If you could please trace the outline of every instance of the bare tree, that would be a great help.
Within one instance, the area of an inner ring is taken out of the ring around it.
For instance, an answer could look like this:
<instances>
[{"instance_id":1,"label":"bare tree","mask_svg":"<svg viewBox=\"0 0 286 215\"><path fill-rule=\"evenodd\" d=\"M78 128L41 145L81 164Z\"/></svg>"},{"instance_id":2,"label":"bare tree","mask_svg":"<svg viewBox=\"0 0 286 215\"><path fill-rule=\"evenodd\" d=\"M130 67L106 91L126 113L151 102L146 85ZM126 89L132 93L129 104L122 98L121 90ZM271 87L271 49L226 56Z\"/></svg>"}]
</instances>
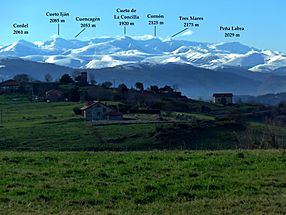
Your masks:
<instances>
[{"instance_id":1,"label":"bare tree","mask_svg":"<svg viewBox=\"0 0 286 215\"><path fill-rule=\"evenodd\" d=\"M172 88L173 88L175 92L177 92L179 88L178 84L174 84Z\"/></svg>"},{"instance_id":2,"label":"bare tree","mask_svg":"<svg viewBox=\"0 0 286 215\"><path fill-rule=\"evenodd\" d=\"M96 85L95 76L95 74L91 72L89 74L89 78L90 82L92 85Z\"/></svg>"},{"instance_id":3,"label":"bare tree","mask_svg":"<svg viewBox=\"0 0 286 215\"><path fill-rule=\"evenodd\" d=\"M138 81L135 85L135 88L141 92L144 90L144 86L143 83L139 82Z\"/></svg>"},{"instance_id":4,"label":"bare tree","mask_svg":"<svg viewBox=\"0 0 286 215\"><path fill-rule=\"evenodd\" d=\"M31 81L33 79L27 74L17 74L19 75L15 75L13 79L17 82L20 83L26 83Z\"/></svg>"},{"instance_id":5,"label":"bare tree","mask_svg":"<svg viewBox=\"0 0 286 215\"><path fill-rule=\"evenodd\" d=\"M111 88L112 84L113 86L112 82L108 81L106 81L102 83L101 86L108 89L109 88Z\"/></svg>"},{"instance_id":6,"label":"bare tree","mask_svg":"<svg viewBox=\"0 0 286 215\"><path fill-rule=\"evenodd\" d=\"M250 149L268 149L279 148L281 141L283 145L285 140L278 136L276 130L275 125L271 124L267 124L262 127L264 128L255 128L247 127L245 131L241 132L236 132L234 133L239 144L238 147L241 148L239 147Z\"/></svg>"},{"instance_id":7,"label":"bare tree","mask_svg":"<svg viewBox=\"0 0 286 215\"><path fill-rule=\"evenodd\" d=\"M53 78L51 74L47 73L44 77L45 81L48 82L52 82L53 80Z\"/></svg>"},{"instance_id":8,"label":"bare tree","mask_svg":"<svg viewBox=\"0 0 286 215\"><path fill-rule=\"evenodd\" d=\"M74 70L76 71L73 71L71 75L73 79L74 80L75 80L80 76L80 72L78 70Z\"/></svg>"}]
</instances>

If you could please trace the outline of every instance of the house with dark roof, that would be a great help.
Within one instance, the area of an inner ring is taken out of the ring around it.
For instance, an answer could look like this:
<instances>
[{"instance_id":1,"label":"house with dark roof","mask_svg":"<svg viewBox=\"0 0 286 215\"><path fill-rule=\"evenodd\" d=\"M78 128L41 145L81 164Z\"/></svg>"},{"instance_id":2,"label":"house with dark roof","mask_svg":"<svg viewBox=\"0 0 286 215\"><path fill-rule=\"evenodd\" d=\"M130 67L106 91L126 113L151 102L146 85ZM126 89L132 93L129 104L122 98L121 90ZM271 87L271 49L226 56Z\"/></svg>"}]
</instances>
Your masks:
<instances>
[{"instance_id":1,"label":"house with dark roof","mask_svg":"<svg viewBox=\"0 0 286 215\"><path fill-rule=\"evenodd\" d=\"M180 92L175 91L173 88L167 85L161 88L159 88L159 94L161 94L165 96L166 97L181 97L182 95L182 93Z\"/></svg>"},{"instance_id":2,"label":"house with dark roof","mask_svg":"<svg viewBox=\"0 0 286 215\"><path fill-rule=\"evenodd\" d=\"M233 104L233 94L231 93L217 93L213 94L213 102L216 104L226 105Z\"/></svg>"},{"instance_id":3,"label":"house with dark roof","mask_svg":"<svg viewBox=\"0 0 286 215\"><path fill-rule=\"evenodd\" d=\"M20 87L19 83L14 80L10 79L10 80L5 81L0 84L0 88L2 92L8 92L6 93L14 92L18 91Z\"/></svg>"},{"instance_id":4,"label":"house with dark roof","mask_svg":"<svg viewBox=\"0 0 286 215\"><path fill-rule=\"evenodd\" d=\"M83 116L86 121L91 121L110 120L121 120L123 119L123 115L121 112L117 111L106 105L98 101L93 101L95 102L89 102L83 107L81 109Z\"/></svg>"},{"instance_id":5,"label":"house with dark roof","mask_svg":"<svg viewBox=\"0 0 286 215\"><path fill-rule=\"evenodd\" d=\"M45 97L46 101L53 102L59 101L63 101L64 99L64 93L61 91L56 89L52 89L52 90L47 91Z\"/></svg>"}]
</instances>

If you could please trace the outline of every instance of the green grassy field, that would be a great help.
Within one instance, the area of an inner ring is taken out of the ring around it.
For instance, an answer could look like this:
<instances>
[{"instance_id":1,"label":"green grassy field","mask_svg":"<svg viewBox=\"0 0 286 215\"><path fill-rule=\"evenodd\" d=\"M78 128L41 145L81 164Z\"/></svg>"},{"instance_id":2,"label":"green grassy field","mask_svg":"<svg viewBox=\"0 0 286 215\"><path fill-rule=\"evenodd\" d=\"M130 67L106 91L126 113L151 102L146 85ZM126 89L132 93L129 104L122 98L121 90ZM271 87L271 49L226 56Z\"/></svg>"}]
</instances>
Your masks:
<instances>
[{"instance_id":1,"label":"green grassy field","mask_svg":"<svg viewBox=\"0 0 286 215\"><path fill-rule=\"evenodd\" d=\"M149 132L154 132L155 125L136 125L95 127L85 121L80 117L74 115L73 110L74 107L81 107L83 103L66 103L68 102L56 103L30 102L25 97L9 96L0 96L0 104L2 101L3 113L3 123L0 127L0 150L53 151L86 151L119 150L123 150L133 145L140 150L140 146L150 143Z\"/></svg>"},{"instance_id":2,"label":"green grassy field","mask_svg":"<svg viewBox=\"0 0 286 215\"><path fill-rule=\"evenodd\" d=\"M210 152L175 151L171 152L155 151L153 152L139 152L123 153L101 152L94 153L82 152L69 153L61 152L0 152L0 214L286 214L286 155L284 151L232 151Z\"/></svg>"},{"instance_id":3,"label":"green grassy field","mask_svg":"<svg viewBox=\"0 0 286 215\"><path fill-rule=\"evenodd\" d=\"M165 144L157 140L154 136L157 127L162 125L148 124L93 126L89 122L85 122L80 116L75 116L73 112L73 107L81 107L83 103L76 103L62 102L54 103L34 102L28 101L25 96L10 95L12 96L0 96L0 103L3 110L3 122L0 126L0 150L27 151L102 151L106 150L115 151L131 151L161 149L181 149L183 144ZM211 146L216 146L218 142L223 142L230 141L226 138L228 135L220 135L220 131L208 132L213 134L206 138L213 140ZM191 144L185 148L196 149L202 149L207 146L201 139ZM200 114L193 114L193 118L211 120L214 118ZM233 143L224 144L229 147ZM199 138L206 136L202 135ZM194 144L199 146L192 146Z\"/></svg>"},{"instance_id":4,"label":"green grassy field","mask_svg":"<svg viewBox=\"0 0 286 215\"><path fill-rule=\"evenodd\" d=\"M253 148L274 148L267 142L271 141L270 132L277 136L276 137L278 148L285 148L286 133L286 129L282 127L270 127L263 124L256 123L249 124L249 128L256 130L245 134L243 130L236 130L231 126L216 126L212 128L204 129L208 126L202 125L200 129L195 130L189 129L179 129L168 125L156 124L111 125L99 126L92 126L90 122L86 122L79 116L74 115L73 108L77 107L81 107L84 103L78 103L60 102L56 103L34 102L29 101L25 96L14 95L6 96L0 95L0 108L2 108L2 124L0 121L0 150L13 151L103 151L107 150L112 151L142 151L158 149L174 150L175 149L208 150L246 148L251 148L254 143L263 141L263 144L256 144ZM216 123L214 116L199 113L184 113L170 112L164 114L170 118L176 118L177 114L184 115L183 120L186 116L191 125L196 124L196 120L206 122L205 124ZM255 136L249 140L242 138L250 134ZM160 133L160 128L164 128L164 131ZM178 131L181 136L177 136ZM245 141L249 141L246 145Z\"/></svg>"}]
</instances>

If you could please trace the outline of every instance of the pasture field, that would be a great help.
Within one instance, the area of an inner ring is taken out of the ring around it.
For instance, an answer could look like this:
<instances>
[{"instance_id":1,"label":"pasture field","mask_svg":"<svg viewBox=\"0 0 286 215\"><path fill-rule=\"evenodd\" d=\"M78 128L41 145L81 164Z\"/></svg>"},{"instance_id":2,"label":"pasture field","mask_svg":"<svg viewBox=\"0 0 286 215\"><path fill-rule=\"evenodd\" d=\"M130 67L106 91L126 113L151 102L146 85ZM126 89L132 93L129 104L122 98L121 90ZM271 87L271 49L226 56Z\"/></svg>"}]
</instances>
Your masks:
<instances>
[{"instance_id":1,"label":"pasture field","mask_svg":"<svg viewBox=\"0 0 286 215\"><path fill-rule=\"evenodd\" d=\"M208 151L204 152L182 151L123 152L0 152L0 214L286 214L286 151L272 150L257 150L255 151Z\"/></svg>"}]
</instances>

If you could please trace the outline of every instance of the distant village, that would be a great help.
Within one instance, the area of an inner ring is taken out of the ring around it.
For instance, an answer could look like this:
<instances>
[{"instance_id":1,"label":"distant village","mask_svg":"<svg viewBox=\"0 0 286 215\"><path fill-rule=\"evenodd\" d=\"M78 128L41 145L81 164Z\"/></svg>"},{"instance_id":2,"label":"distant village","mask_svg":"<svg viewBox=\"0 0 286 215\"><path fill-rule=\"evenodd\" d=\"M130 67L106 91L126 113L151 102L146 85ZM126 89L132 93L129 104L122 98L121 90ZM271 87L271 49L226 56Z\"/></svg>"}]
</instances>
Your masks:
<instances>
[{"instance_id":1,"label":"distant village","mask_svg":"<svg viewBox=\"0 0 286 215\"><path fill-rule=\"evenodd\" d=\"M99 84L94 81L89 82L87 72L83 72L72 75L64 74L58 81L54 82L48 73L45 77L46 82L34 81L26 74L21 74L17 75L12 79L0 82L0 94L26 94L30 96L31 101L52 102L81 102L86 103L81 108L74 110L75 114L82 115L85 120L90 121L99 121L103 120L114 121L120 121L124 119L123 115L128 112L150 114L160 114L161 110L172 111L186 111L187 107L186 102L191 101L174 87L168 85L161 87L155 85L145 88L143 83L139 82L135 83L133 87L129 89L124 83L120 84L116 87L109 81ZM215 93L213 96L213 103L220 105L232 105L233 101L233 93ZM117 102L117 105L108 105L104 101L112 101ZM204 111L208 111L208 107L200 107Z\"/></svg>"}]
</instances>

